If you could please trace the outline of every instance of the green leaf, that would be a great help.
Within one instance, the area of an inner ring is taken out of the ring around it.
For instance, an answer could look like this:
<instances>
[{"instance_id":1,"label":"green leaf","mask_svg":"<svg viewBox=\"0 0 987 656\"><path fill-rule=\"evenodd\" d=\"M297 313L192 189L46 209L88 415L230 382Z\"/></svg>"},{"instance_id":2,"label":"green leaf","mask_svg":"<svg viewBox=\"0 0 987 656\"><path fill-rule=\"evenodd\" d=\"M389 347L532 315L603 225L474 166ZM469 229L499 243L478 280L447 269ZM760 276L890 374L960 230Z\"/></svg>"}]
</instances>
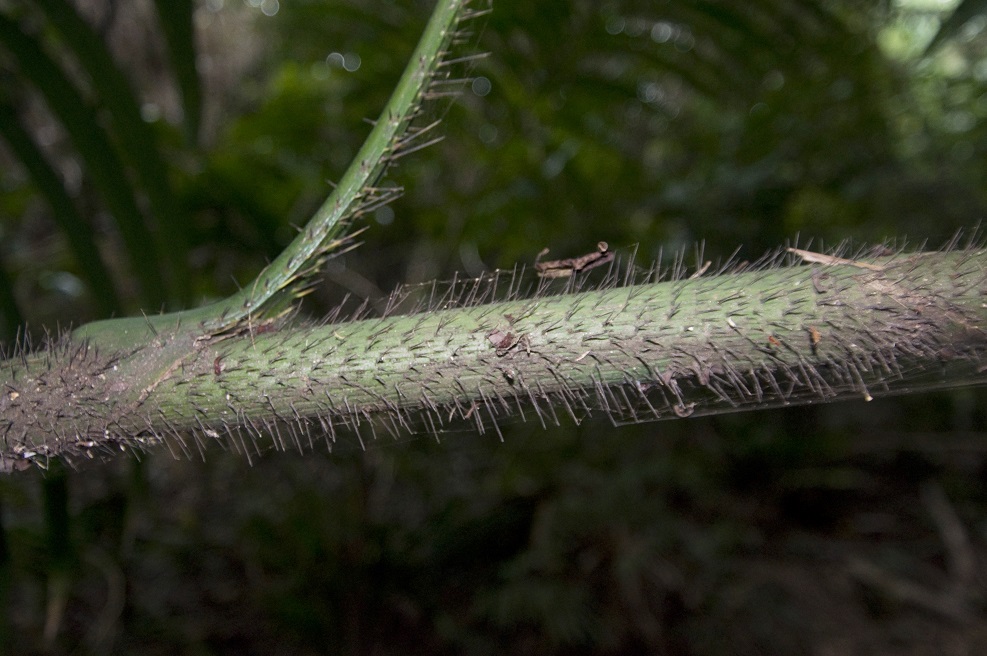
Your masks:
<instances>
[{"instance_id":1,"label":"green leaf","mask_svg":"<svg viewBox=\"0 0 987 656\"><path fill-rule=\"evenodd\" d=\"M0 134L20 161L29 172L34 183L45 199L52 211L53 218L65 235L81 270L83 276L90 285L93 299L101 315L109 316L122 310L109 273L101 258L93 237L92 227L81 215L57 173L53 169L18 118L13 108L0 101Z\"/></svg>"},{"instance_id":2,"label":"green leaf","mask_svg":"<svg viewBox=\"0 0 987 656\"><path fill-rule=\"evenodd\" d=\"M987 12L987 0L962 0L953 12L941 25L938 31L923 53L923 57L928 57L947 41L957 36L962 28L972 19Z\"/></svg>"},{"instance_id":3,"label":"green leaf","mask_svg":"<svg viewBox=\"0 0 987 656\"><path fill-rule=\"evenodd\" d=\"M159 307L168 297L154 240L139 210L133 189L129 183L122 161L94 111L64 73L43 50L37 40L22 31L17 23L4 14L0 14L0 43L16 60L21 72L43 95L49 108L66 129L84 163L84 168L100 192L109 210L116 220L136 277L140 282L144 302L153 307Z\"/></svg>"},{"instance_id":4,"label":"green leaf","mask_svg":"<svg viewBox=\"0 0 987 656\"><path fill-rule=\"evenodd\" d=\"M39 5L47 15L50 23L59 33L74 53L76 59L89 75L98 98L108 111L114 128L112 135L119 143L120 149L132 167L140 184L146 193L150 209L158 228L157 245L167 257L171 267L172 289L179 290L177 301L188 301L187 236L189 232L187 216L178 208L169 180L169 172L157 147L157 140L151 126L143 120L138 102L126 78L107 50L103 42L93 29L72 7L66 0L38 0Z\"/></svg>"},{"instance_id":5,"label":"green leaf","mask_svg":"<svg viewBox=\"0 0 987 656\"><path fill-rule=\"evenodd\" d=\"M168 48L168 54L171 64L171 69L181 93L183 105L185 131L188 142L194 145L198 143L201 114L201 84L196 65L196 48L193 25L194 5L193 0L154 0Z\"/></svg>"}]
</instances>

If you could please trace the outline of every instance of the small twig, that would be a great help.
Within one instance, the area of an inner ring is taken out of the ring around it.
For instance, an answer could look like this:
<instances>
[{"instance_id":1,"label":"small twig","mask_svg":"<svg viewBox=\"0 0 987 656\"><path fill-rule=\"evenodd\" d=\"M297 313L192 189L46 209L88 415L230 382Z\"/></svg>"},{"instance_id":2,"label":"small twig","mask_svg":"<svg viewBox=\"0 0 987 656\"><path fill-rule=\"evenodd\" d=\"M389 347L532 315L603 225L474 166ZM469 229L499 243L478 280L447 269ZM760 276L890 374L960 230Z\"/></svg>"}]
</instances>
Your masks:
<instances>
[{"instance_id":1,"label":"small twig","mask_svg":"<svg viewBox=\"0 0 987 656\"><path fill-rule=\"evenodd\" d=\"M874 271L882 271L886 268L883 266L819 253L788 247L787 251L797 255L806 262L811 263L830 265L847 265Z\"/></svg>"},{"instance_id":2,"label":"small twig","mask_svg":"<svg viewBox=\"0 0 987 656\"><path fill-rule=\"evenodd\" d=\"M705 273L710 267L712 263L711 261L706 261L702 266L697 269L695 273L691 275L689 279L696 279L702 277Z\"/></svg>"},{"instance_id":3,"label":"small twig","mask_svg":"<svg viewBox=\"0 0 987 656\"><path fill-rule=\"evenodd\" d=\"M543 249L536 258L534 266L540 277L554 278L571 276L576 273L594 268L611 262L614 258L614 253L610 250L607 242L602 241L597 244L597 251L577 257L541 262L540 258L549 252L548 248Z\"/></svg>"}]
</instances>

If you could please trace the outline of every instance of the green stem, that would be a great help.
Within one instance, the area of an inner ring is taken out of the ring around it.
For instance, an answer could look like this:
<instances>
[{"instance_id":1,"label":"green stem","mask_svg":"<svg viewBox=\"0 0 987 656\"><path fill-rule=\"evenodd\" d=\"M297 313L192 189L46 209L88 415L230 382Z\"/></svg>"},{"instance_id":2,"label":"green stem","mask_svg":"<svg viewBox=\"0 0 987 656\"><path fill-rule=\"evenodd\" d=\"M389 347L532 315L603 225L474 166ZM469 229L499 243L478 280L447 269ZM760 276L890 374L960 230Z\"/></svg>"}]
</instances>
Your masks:
<instances>
[{"instance_id":1,"label":"green stem","mask_svg":"<svg viewBox=\"0 0 987 656\"><path fill-rule=\"evenodd\" d=\"M481 432L514 415L545 424L598 412L617 421L636 421L853 399L983 384L987 346L987 251L913 254L846 265L846 260L499 303L237 337L206 345L193 343L188 334L163 335L130 353L110 357L75 343L26 364L8 363L0 404L0 431L8 440L1 455L6 464L169 441L175 449L193 449L182 436L229 439L237 448L270 433L279 448L305 447L342 427L403 433L422 428L439 433L452 422L467 420Z\"/></svg>"},{"instance_id":2,"label":"green stem","mask_svg":"<svg viewBox=\"0 0 987 656\"><path fill-rule=\"evenodd\" d=\"M389 101L365 142L335 189L292 243L248 285L231 297L195 310L143 318L97 322L81 327L74 335L111 348L123 348L146 341L157 332L173 330L180 326L201 336L235 332L245 324L275 315L290 305L310 284L321 263L328 254L343 244L346 229L369 208L388 198L388 194L374 187L386 169L400 153L402 142L437 76L459 22L466 18L468 0L440 0Z\"/></svg>"}]
</instances>

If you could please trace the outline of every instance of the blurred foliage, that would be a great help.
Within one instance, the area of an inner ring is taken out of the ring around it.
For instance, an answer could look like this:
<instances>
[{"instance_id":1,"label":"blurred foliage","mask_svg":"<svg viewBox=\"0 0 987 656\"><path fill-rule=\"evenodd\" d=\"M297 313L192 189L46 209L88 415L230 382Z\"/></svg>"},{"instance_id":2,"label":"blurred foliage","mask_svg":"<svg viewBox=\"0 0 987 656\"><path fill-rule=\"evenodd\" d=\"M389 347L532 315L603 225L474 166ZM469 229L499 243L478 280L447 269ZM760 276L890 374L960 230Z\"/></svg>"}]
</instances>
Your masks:
<instances>
[{"instance_id":1,"label":"blurred foliage","mask_svg":"<svg viewBox=\"0 0 987 656\"><path fill-rule=\"evenodd\" d=\"M961 587L940 511L920 494L932 484L951 500L975 562L983 562L987 537L984 394L968 392L615 428L596 421L544 431L534 424L505 426L505 441L463 433L358 446L355 439L304 456L268 453L247 462L211 447L202 463L153 452L141 463L120 460L42 476L31 471L1 480L0 647L12 653L588 653L939 653L944 643L976 653L987 645L982 571ZM603 239L646 260L704 241L707 256L753 258L786 239L877 241L903 236L936 245L985 214L987 39L981 3L962 1L953 13L903 1L802 0L525 3L500 0L474 41L490 53L455 106L438 100L425 111L441 121L445 142L404 159L391 177L407 194L378 214L360 249L334 262L306 309L318 316L347 292L362 297L408 283L530 262L545 245L560 256L584 252ZM433 4L424 0L78 3L79 12L137 100L117 112L139 113L146 132L139 143L166 167L168 198L184 234L161 216L105 95L114 93L79 60L81 47L50 14L55 0L11 0L0 7L10 38L0 43L0 110L11 128L0 131L0 317L8 346L14 331L157 308L162 301L134 282L136 268L154 267L169 305L228 294L278 252L321 201L356 151L405 62ZM13 44L27 38L62 72L82 116L103 132L123 174L101 178L88 156ZM954 594L969 614L957 617L852 573L861 559L934 595ZM161 253L143 259L130 250L123 210L131 203ZM97 294L101 270L111 277L116 300Z\"/></svg>"}]
</instances>

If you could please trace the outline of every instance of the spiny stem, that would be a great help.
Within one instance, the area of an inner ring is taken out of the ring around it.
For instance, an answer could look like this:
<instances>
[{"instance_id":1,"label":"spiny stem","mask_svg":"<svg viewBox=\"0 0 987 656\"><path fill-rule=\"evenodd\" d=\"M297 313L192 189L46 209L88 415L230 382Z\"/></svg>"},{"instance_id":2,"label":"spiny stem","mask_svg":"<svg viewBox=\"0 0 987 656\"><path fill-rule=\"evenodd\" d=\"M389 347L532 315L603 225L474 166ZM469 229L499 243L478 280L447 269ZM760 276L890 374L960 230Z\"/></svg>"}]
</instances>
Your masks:
<instances>
[{"instance_id":1,"label":"spiny stem","mask_svg":"<svg viewBox=\"0 0 987 656\"><path fill-rule=\"evenodd\" d=\"M40 357L6 365L0 397L0 463L10 467L58 456L105 453L112 448L137 448L163 441L187 455L208 440L221 439L250 454L272 437L277 448L308 449L316 439L334 440L339 429L404 433L422 429L438 433L453 422L472 422L478 432L496 429L508 417L553 424L565 413L577 421L589 414L603 414L620 423L895 394L980 384L987 380L987 251L974 250L869 258L867 268L841 258L820 263L510 301L236 337L195 349L188 334L161 334L149 345L109 356L72 340ZM464 298L483 296L466 289Z\"/></svg>"},{"instance_id":2,"label":"spiny stem","mask_svg":"<svg viewBox=\"0 0 987 656\"><path fill-rule=\"evenodd\" d=\"M160 331L183 330L197 332L200 338L241 330L245 324L271 317L286 309L311 282L325 257L346 243L345 234L351 223L372 208L395 197L395 191L374 188L391 162L402 154L400 150L417 146L406 136L432 85L447 80L438 71L448 55L448 49L461 21L477 16L480 12L468 10L469 0L439 0L424 32L389 101L357 155L331 194L292 243L249 284L227 299L193 310L161 315L94 322L76 330L75 337L113 348L122 348L145 341Z\"/></svg>"}]
</instances>

